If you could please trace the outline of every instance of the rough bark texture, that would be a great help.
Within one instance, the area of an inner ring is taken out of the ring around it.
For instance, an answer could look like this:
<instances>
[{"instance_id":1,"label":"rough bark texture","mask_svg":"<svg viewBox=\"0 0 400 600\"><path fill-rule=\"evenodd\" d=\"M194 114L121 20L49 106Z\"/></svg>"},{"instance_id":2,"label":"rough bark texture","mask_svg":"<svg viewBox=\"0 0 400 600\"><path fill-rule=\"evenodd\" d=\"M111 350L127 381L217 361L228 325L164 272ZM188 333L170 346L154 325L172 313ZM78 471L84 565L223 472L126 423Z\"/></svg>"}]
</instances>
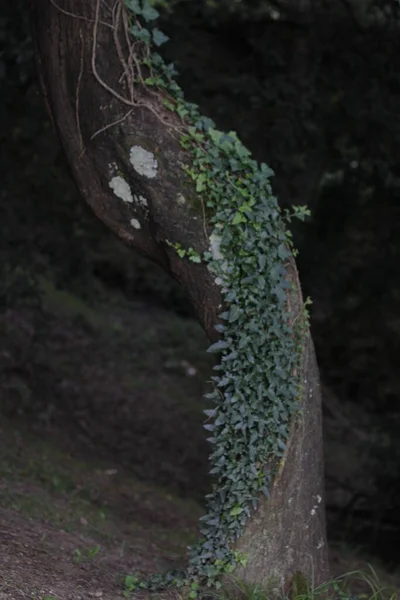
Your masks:
<instances>
[{"instance_id":1,"label":"rough bark texture","mask_svg":"<svg viewBox=\"0 0 400 600\"><path fill-rule=\"evenodd\" d=\"M300 410L293 420L291 434L284 458L281 462L272 489L270 499L262 498L258 508L236 546L237 550L249 556L246 566L234 573L248 583L256 582L279 594L283 591L287 592L302 583L302 575L312 584L316 586L329 578L325 518L323 453L321 395L318 369L313 342L308 331L304 344L301 365L300 379L303 390ZM287 273L293 287L289 299L289 306L292 316L301 314L303 303L301 288L296 267L293 259Z\"/></svg>"},{"instance_id":2,"label":"rough bark texture","mask_svg":"<svg viewBox=\"0 0 400 600\"><path fill-rule=\"evenodd\" d=\"M247 567L237 572L238 576L249 582L256 582L276 589L287 588L296 572L302 573L310 580L320 584L329 574L326 543L323 483L324 479L322 453L322 428L320 402L320 391L318 371L312 339L308 338L304 352L302 377L304 388L301 410L293 426L290 441L284 461L275 480L270 500L263 499L258 509L237 545L238 550L247 554L248 558Z\"/></svg>"},{"instance_id":3,"label":"rough bark texture","mask_svg":"<svg viewBox=\"0 0 400 600\"><path fill-rule=\"evenodd\" d=\"M120 83L122 69L111 27L103 24L111 21L107 3L90 0L59 0L59 8L50 0L31 0L39 71L47 104L75 179L85 200L101 220L124 242L161 265L185 287L199 320L212 340L216 338L215 324L221 307L220 291L206 266L180 259L167 242L179 243L185 248L191 247L200 252L208 248L210 229L204 221L201 202L182 170L182 163L190 163L190 159L182 150L172 130L179 123L173 114L163 108L158 99L139 89L136 98L156 108L161 118L144 106L133 107L125 105L110 92L107 86L125 97L127 87ZM304 349L303 366L304 394L302 410L294 424L286 458L280 469L269 501L263 501L236 547L249 555L248 566L239 573L247 582L267 583L271 577L280 585L290 586L294 574L300 570L308 580L320 583L327 575L323 490L322 444L319 383L313 347L310 339ZM153 154L158 164L156 175L150 178L136 172L129 160L130 148L138 146ZM114 194L109 181L117 174L122 174L132 193L132 201L125 201ZM292 279L295 285L292 313L297 315L302 300L294 263ZM100 6L100 24L95 32L95 13ZM110 125L123 118L130 109L131 113L118 124ZM106 84L99 83L99 75ZM98 42L92 43L95 34Z\"/></svg>"},{"instance_id":4,"label":"rough bark texture","mask_svg":"<svg viewBox=\"0 0 400 600\"><path fill-rule=\"evenodd\" d=\"M56 6L51 0L31 0L36 52L41 82L47 105L73 175L85 200L101 220L123 241L162 266L185 287L200 320L211 338L217 338L213 327L220 298L220 292L206 266L182 261L167 241L180 244L185 248L191 247L200 252L208 249L209 241L206 237L201 204L182 169L182 164L188 164L191 160L181 148L172 128L183 124L158 101L157 109L161 119L150 110L158 100L143 90L137 90L137 102L146 101L150 109L143 106L133 107L120 102L104 85L127 98L126 86L119 82L123 69L116 50L112 28L103 23L110 23L110 15L102 2L96 34L98 43L94 44L96 1L79 0L75 1L65 0ZM136 145L153 154L158 164L157 175L153 178L142 176L134 170L129 159L131 148ZM115 196L109 185L113 175L122 174L130 187L134 201L126 202ZM131 110L131 114L120 123L112 126ZM132 218L139 222L140 229L131 225ZM93 69L106 84L100 84ZM135 199L144 198L148 206Z\"/></svg>"}]
</instances>

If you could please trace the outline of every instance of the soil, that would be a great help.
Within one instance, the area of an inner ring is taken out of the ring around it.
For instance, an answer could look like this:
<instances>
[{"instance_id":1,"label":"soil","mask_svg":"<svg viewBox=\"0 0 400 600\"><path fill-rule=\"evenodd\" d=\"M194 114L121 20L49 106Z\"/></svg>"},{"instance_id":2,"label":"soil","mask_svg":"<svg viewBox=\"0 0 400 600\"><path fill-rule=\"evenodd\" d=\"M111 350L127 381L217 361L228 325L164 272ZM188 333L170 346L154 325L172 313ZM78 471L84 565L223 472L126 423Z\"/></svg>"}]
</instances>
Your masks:
<instances>
[{"instance_id":1,"label":"soil","mask_svg":"<svg viewBox=\"0 0 400 600\"><path fill-rule=\"evenodd\" d=\"M162 572L169 568L184 566L187 546L197 539L196 526L202 509L194 502L177 498L161 488L141 482L117 465L107 462L86 460L59 448L72 442L66 438L56 447L53 442L32 434L21 423L2 418L0 462L2 474L0 488L0 598L14 600L29 598L44 600L79 600L97 598L107 600L126 597L128 590L124 582L128 575Z\"/></svg>"},{"instance_id":2,"label":"soil","mask_svg":"<svg viewBox=\"0 0 400 600\"><path fill-rule=\"evenodd\" d=\"M207 341L197 324L169 313L119 299L114 305L99 302L95 307L68 293L58 291L48 281L42 281L43 304L41 309L28 307L9 310L0 316L0 440L0 598L45 600L114 599L130 595L124 581L127 575L157 573L186 563L187 546L197 541L197 522L203 511L197 500L208 490L207 467L207 444L201 426L205 404L202 400L211 363L206 353Z\"/></svg>"}]
</instances>

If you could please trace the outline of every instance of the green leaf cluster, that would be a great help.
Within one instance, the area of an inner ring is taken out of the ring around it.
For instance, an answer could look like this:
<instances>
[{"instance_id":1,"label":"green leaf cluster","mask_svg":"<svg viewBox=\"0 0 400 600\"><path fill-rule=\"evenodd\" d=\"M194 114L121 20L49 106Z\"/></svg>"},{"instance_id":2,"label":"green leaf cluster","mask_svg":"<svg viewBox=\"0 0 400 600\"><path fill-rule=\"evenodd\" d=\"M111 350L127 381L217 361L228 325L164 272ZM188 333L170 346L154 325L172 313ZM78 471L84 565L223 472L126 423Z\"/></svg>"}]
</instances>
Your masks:
<instances>
[{"instance_id":1,"label":"green leaf cluster","mask_svg":"<svg viewBox=\"0 0 400 600\"><path fill-rule=\"evenodd\" d=\"M201 255L197 252L191 247L187 248L188 249L183 248L181 244L177 243L173 243L167 240L166 243L175 249L177 253L180 258L188 258L192 262L196 263L200 263L202 259Z\"/></svg>"},{"instance_id":2,"label":"green leaf cluster","mask_svg":"<svg viewBox=\"0 0 400 600\"><path fill-rule=\"evenodd\" d=\"M142 41L148 46L152 43L158 47L170 39L165 34L156 27L148 28L147 24L153 21L159 17L159 13L152 5L149 0L125 0L125 3L128 9L134 14L136 18L141 20L134 23L131 27L131 34L138 40ZM143 21L147 25L143 27Z\"/></svg>"},{"instance_id":3,"label":"green leaf cluster","mask_svg":"<svg viewBox=\"0 0 400 600\"><path fill-rule=\"evenodd\" d=\"M202 199L219 246L218 253L206 252L201 258L192 248L184 249L178 244L170 242L180 257L206 261L221 286L226 308L215 327L222 337L208 351L219 354L220 360L212 380L214 388L206 397L214 402L214 409L205 411L208 419L204 427L209 433L211 472L215 480L212 492L207 497L207 512L201 519L202 540L190 550L190 564L184 579L192 585L190 598L197 596L199 583L219 587L218 578L246 560L232 549L253 511L257 509L261 494L268 498L277 467L285 452L291 418L299 407L297 401L301 389L297 377L301 345L301 328L293 330L287 306L289 287L286 267L291 254L291 242L276 198L272 192L270 180L273 173L267 165L256 162L234 132L224 133L216 129L212 120L202 117L196 105L186 102L169 68L158 54L153 52L151 60L153 78L163 83L159 86L167 96L164 105L180 114L187 126L186 133L180 139L181 146L191 153L191 164L184 168ZM293 216L303 219L308 214L306 207L296 207Z\"/></svg>"}]
</instances>

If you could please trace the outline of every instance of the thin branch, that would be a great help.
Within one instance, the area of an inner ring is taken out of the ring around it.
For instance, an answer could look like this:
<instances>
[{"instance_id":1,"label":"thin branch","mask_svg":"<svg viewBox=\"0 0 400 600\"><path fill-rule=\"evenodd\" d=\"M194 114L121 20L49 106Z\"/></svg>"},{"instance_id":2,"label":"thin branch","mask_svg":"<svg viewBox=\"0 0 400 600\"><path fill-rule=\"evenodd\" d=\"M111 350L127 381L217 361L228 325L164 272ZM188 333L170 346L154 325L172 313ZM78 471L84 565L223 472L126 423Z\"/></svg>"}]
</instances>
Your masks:
<instances>
[{"instance_id":1,"label":"thin branch","mask_svg":"<svg viewBox=\"0 0 400 600\"><path fill-rule=\"evenodd\" d=\"M100 76L97 71L96 62L96 52L99 18L100 0L97 0L96 5L95 19L93 29L92 57L91 64L94 76L100 85L121 102L129 106L135 106L135 103L124 97L117 92L106 83Z\"/></svg>"},{"instance_id":2,"label":"thin branch","mask_svg":"<svg viewBox=\"0 0 400 600\"><path fill-rule=\"evenodd\" d=\"M90 139L93 140L95 137L109 128L119 124L123 122L133 111L133 109L130 109L123 117L113 122L106 125L97 131L92 135Z\"/></svg>"},{"instance_id":3,"label":"thin branch","mask_svg":"<svg viewBox=\"0 0 400 600\"><path fill-rule=\"evenodd\" d=\"M94 23L94 21L82 15L78 15L65 10L56 3L55 0L50 0L50 2L57 10L66 15L74 18L86 21L90 23ZM101 21L101 24L112 29L114 29L112 25L106 22Z\"/></svg>"},{"instance_id":4,"label":"thin branch","mask_svg":"<svg viewBox=\"0 0 400 600\"><path fill-rule=\"evenodd\" d=\"M124 54L122 50L119 38L119 31L122 5L118 3L118 7L115 14L115 18L113 36L115 45L119 59L123 67L124 72L127 85L128 85L130 96L131 101L134 102L134 90L133 79L134 81L133 73L125 59Z\"/></svg>"}]
</instances>

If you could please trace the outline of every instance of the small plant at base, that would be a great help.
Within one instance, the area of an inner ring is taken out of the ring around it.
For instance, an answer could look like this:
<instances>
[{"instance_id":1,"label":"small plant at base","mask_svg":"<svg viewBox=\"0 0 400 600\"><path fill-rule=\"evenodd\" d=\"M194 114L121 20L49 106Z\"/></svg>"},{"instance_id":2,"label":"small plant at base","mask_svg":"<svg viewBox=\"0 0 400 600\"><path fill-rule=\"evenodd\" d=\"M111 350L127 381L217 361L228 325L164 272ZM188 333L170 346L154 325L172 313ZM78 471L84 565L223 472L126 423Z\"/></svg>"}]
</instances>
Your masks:
<instances>
[{"instance_id":1,"label":"small plant at base","mask_svg":"<svg viewBox=\"0 0 400 600\"><path fill-rule=\"evenodd\" d=\"M137 590L139 586L140 581L138 577L131 575L129 575L125 577L124 582L124 589L123 594L125 598L130 598L132 592Z\"/></svg>"},{"instance_id":2,"label":"small plant at base","mask_svg":"<svg viewBox=\"0 0 400 600\"><path fill-rule=\"evenodd\" d=\"M99 552L101 548L100 544L95 546L96 547L85 549L87 550L81 551L79 548L75 548L73 552L73 561L77 563L81 562L85 560L92 560Z\"/></svg>"},{"instance_id":3,"label":"small plant at base","mask_svg":"<svg viewBox=\"0 0 400 600\"><path fill-rule=\"evenodd\" d=\"M393 600L397 600L398 595L385 588L380 582L373 568L369 564L370 573L359 571L353 571L330 580L314 588L308 585L304 582L305 585L295 586L288 595L283 593L277 596L278 600ZM232 597L236 600L271 600L271 598L276 598L276 593L272 594L270 588L259 585L250 585L236 578L232 578L232 584L235 589ZM365 591L356 593L352 591L357 581L357 588L360 584L364 584ZM222 591L218 596L218 600L230 600L230 595Z\"/></svg>"}]
</instances>

